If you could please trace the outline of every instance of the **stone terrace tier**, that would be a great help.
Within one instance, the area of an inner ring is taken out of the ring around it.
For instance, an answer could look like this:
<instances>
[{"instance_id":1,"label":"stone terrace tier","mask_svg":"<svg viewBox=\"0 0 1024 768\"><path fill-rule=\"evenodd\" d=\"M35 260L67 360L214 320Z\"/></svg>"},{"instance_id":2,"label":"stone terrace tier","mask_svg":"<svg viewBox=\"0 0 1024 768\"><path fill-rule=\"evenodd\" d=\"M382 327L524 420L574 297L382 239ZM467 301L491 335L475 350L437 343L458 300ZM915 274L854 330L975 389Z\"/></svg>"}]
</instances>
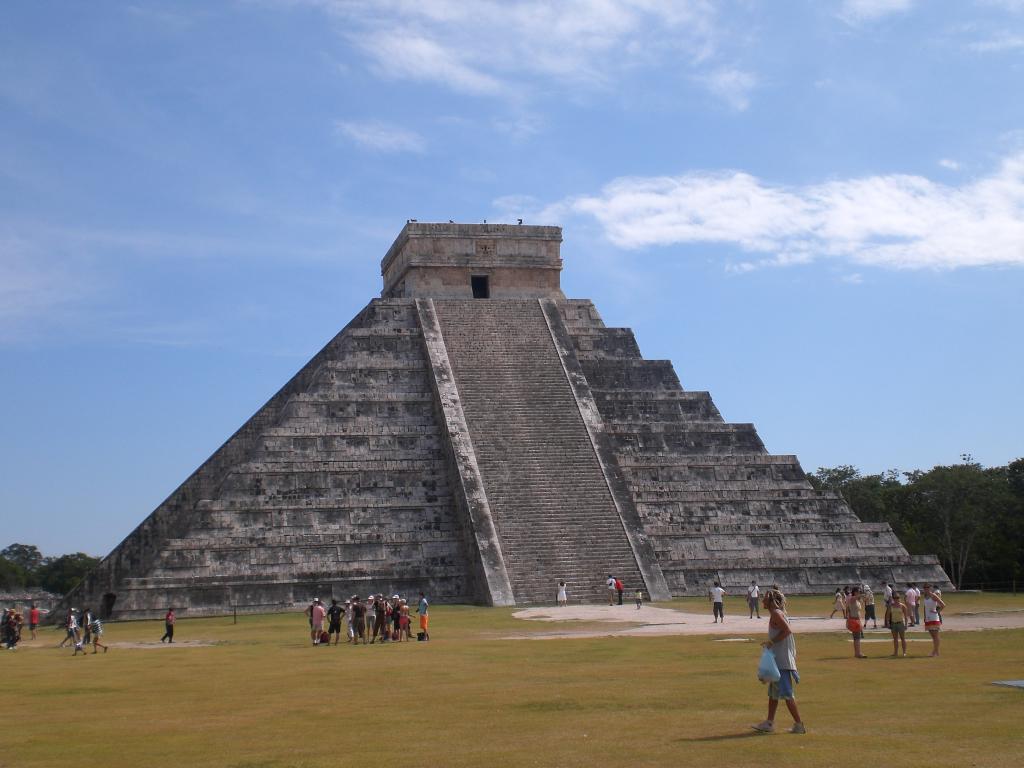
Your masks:
<instances>
[{"instance_id":1,"label":"stone terrace tier","mask_svg":"<svg viewBox=\"0 0 1024 768\"><path fill-rule=\"evenodd\" d=\"M670 362L643 360L631 330L606 327L591 302L574 300L561 303L563 316L628 486L646 533L653 539L663 573L673 594L703 594L715 579L738 595L752 579L763 585L775 583L790 592L819 592L839 584L890 581L930 581L948 586L948 580L934 558L910 557L887 524L862 524L839 495L812 489L795 456L769 456L753 425L725 423L707 392L686 392L682 388Z\"/></svg>"},{"instance_id":2,"label":"stone terrace tier","mask_svg":"<svg viewBox=\"0 0 1024 768\"><path fill-rule=\"evenodd\" d=\"M112 615L123 618L160 615L171 604L183 615L292 608L304 606L314 595L326 599L384 592L415 596L421 589L437 600L467 602L478 599L465 548L464 533L452 501L444 445L437 418L420 329L412 299L375 300L134 533L90 576L76 601L102 607L104 593L116 594Z\"/></svg>"}]
</instances>

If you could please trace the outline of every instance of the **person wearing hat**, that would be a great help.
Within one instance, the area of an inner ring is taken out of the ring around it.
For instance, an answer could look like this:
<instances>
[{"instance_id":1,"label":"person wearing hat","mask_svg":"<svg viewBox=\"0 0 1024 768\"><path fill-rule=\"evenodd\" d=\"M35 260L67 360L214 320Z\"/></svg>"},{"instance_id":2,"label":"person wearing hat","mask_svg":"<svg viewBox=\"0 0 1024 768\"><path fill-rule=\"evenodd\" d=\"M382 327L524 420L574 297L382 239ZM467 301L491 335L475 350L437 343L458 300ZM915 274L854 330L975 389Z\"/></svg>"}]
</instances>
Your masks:
<instances>
[{"instance_id":1,"label":"person wearing hat","mask_svg":"<svg viewBox=\"0 0 1024 768\"><path fill-rule=\"evenodd\" d=\"M60 644L60 648L64 647L66 643L70 640L73 646L79 639L78 624L77 617L74 608L69 608L65 618L65 623L66 635Z\"/></svg>"},{"instance_id":2,"label":"person wearing hat","mask_svg":"<svg viewBox=\"0 0 1024 768\"><path fill-rule=\"evenodd\" d=\"M375 616L371 641L371 645L376 641L379 636L382 643L387 641L386 632L387 605L382 594L378 594L374 599L375 611Z\"/></svg>"},{"instance_id":3,"label":"person wearing hat","mask_svg":"<svg viewBox=\"0 0 1024 768\"><path fill-rule=\"evenodd\" d=\"M366 642L366 627L365 623L367 608L363 605L358 596L353 596L351 600L352 602L353 628L353 644L357 645L360 638L365 646Z\"/></svg>"},{"instance_id":4,"label":"person wearing hat","mask_svg":"<svg viewBox=\"0 0 1024 768\"><path fill-rule=\"evenodd\" d=\"M345 601L344 608L344 614L347 636L347 642L350 643L354 642L353 606L354 597L353 597Z\"/></svg>"},{"instance_id":5,"label":"person wearing hat","mask_svg":"<svg viewBox=\"0 0 1024 768\"><path fill-rule=\"evenodd\" d=\"M399 639L410 640L410 626L409 607L407 601L404 599L400 599L399 611L400 615L400 630Z\"/></svg>"},{"instance_id":6,"label":"person wearing hat","mask_svg":"<svg viewBox=\"0 0 1024 768\"><path fill-rule=\"evenodd\" d=\"M391 640L400 640L400 619L401 615L400 608L400 596L396 594L392 596L390 604L391 606L391 621L392 627Z\"/></svg>"},{"instance_id":7,"label":"person wearing hat","mask_svg":"<svg viewBox=\"0 0 1024 768\"><path fill-rule=\"evenodd\" d=\"M320 638L323 631L323 624L326 613L325 609L319 598L315 598L310 610L311 630L312 645L316 646L320 644Z\"/></svg>"}]
</instances>

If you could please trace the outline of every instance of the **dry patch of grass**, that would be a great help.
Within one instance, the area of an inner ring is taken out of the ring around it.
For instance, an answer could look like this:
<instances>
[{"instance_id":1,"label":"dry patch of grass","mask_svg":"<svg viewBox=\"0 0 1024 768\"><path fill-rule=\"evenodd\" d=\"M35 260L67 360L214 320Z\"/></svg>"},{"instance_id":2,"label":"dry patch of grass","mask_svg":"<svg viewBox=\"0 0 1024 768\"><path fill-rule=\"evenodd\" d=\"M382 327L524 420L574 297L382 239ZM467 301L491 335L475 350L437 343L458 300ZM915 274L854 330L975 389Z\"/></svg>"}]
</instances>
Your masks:
<instances>
[{"instance_id":1,"label":"dry patch of grass","mask_svg":"<svg viewBox=\"0 0 1024 768\"><path fill-rule=\"evenodd\" d=\"M755 736L748 726L764 717L765 689L756 680L757 644L716 642L714 637L601 638L524 642L494 637L549 632L559 624L514 620L512 610L439 605L432 609L432 642L314 649L308 645L302 615L283 615L179 621L177 636L206 645L138 649L119 644L155 642L163 632L162 622L110 624L105 638L114 647L105 655L73 658L68 650L56 650L61 635L50 629L15 653L0 652L4 696L0 698L5 748L0 764L47 767L81 759L100 766L333 766L392 763L408 766L661 766L681 763L715 765L859 766L878 748L887 725L913 723L901 766L1020 766L1019 720L1024 707L1024 691L991 686L993 680L1024 677L1021 630L945 633L942 658L926 659L927 646L911 644L912 659L889 659L887 645L868 645L869 660L854 660L845 633L799 636L800 698L808 735ZM950 599L950 612L1024 608L1024 600L958 595ZM828 598L795 598L793 613L828 613ZM751 631L737 622L736 637Z\"/></svg>"}]
</instances>

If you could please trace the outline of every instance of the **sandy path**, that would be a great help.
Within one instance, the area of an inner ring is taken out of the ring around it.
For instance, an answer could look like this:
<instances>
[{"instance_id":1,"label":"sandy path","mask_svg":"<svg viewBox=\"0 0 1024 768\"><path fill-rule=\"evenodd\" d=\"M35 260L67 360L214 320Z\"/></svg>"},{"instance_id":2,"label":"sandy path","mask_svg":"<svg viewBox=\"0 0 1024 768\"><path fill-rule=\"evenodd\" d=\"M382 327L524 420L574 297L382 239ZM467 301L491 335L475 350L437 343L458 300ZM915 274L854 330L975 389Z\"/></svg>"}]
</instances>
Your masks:
<instances>
[{"instance_id":1,"label":"sandy path","mask_svg":"<svg viewBox=\"0 0 1024 768\"><path fill-rule=\"evenodd\" d=\"M515 618L531 621L543 621L559 624L549 632L514 635L513 639L581 638L613 636L717 635L742 638L767 634L767 614L763 610L761 620L741 616L727 616L726 622L715 624L709 615L647 605L639 610L630 605L616 606L590 605L586 606L548 607L523 609L513 614ZM956 614L946 617L943 630L952 631L1024 628L1024 610ZM789 616L795 633L826 632L845 632L845 620L808 616ZM569 622L607 623L607 629L582 628L574 629ZM892 636L879 625L879 630L868 629L866 635ZM922 627L907 634L925 633Z\"/></svg>"}]
</instances>

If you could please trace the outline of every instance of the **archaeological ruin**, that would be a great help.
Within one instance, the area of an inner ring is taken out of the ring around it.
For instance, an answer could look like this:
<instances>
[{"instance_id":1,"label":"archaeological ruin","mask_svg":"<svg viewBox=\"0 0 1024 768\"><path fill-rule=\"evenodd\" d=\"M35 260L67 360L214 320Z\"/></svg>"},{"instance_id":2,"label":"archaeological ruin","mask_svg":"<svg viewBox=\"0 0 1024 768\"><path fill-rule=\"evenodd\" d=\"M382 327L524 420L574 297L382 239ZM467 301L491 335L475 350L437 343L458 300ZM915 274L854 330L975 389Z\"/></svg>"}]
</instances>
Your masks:
<instances>
[{"instance_id":1,"label":"archaeological ruin","mask_svg":"<svg viewBox=\"0 0 1024 768\"><path fill-rule=\"evenodd\" d=\"M573 600L602 600L609 572L656 600L705 592L714 579L737 594L753 579L795 593L828 592L838 584L925 581L950 586L935 557L910 556L887 524L860 522L839 495L811 488L795 455L769 455L752 424L726 423L707 392L683 390L669 360L645 360L630 329L606 327L591 301L565 298L560 288L562 229L542 226L408 223L381 262L384 290L105 558L68 601L96 606L112 618L157 617L172 604L182 616L291 609L319 597L426 592L434 601L510 605L553 602L557 581L565 579Z\"/></svg>"}]
</instances>

